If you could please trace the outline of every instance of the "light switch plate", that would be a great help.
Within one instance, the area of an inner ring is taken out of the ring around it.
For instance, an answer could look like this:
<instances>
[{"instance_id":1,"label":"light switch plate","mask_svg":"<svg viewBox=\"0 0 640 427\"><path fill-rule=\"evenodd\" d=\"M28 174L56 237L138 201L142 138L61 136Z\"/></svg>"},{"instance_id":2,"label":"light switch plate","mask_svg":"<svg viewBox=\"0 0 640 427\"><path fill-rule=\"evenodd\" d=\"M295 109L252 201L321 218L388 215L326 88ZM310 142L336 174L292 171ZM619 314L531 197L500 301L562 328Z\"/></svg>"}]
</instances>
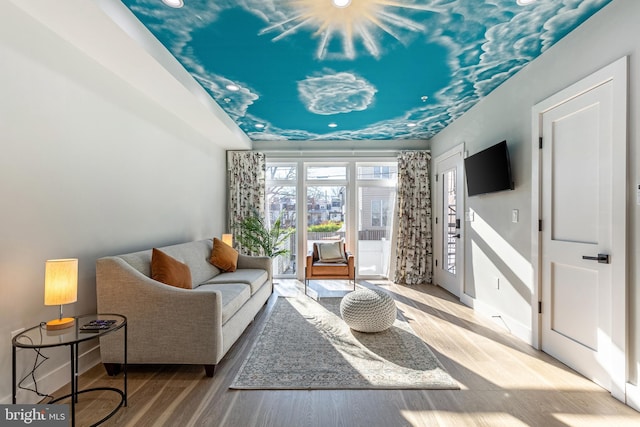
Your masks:
<instances>
[{"instance_id":1,"label":"light switch plate","mask_svg":"<svg viewBox=\"0 0 640 427\"><path fill-rule=\"evenodd\" d=\"M519 219L519 213L518 209L513 209L512 212L512 222L514 223L518 223Z\"/></svg>"},{"instance_id":2,"label":"light switch plate","mask_svg":"<svg viewBox=\"0 0 640 427\"><path fill-rule=\"evenodd\" d=\"M470 209L466 212L465 213L465 221L468 222L473 222L474 220L474 211Z\"/></svg>"}]
</instances>

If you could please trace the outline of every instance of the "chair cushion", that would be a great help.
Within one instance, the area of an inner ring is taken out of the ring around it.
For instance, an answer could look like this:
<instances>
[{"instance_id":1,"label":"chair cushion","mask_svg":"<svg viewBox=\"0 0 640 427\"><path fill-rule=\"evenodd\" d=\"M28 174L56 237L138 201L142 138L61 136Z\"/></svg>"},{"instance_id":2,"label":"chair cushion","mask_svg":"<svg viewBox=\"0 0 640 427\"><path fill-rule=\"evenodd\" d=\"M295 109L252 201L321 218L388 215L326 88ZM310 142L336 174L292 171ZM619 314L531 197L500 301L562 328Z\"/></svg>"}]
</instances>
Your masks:
<instances>
[{"instance_id":1,"label":"chair cushion","mask_svg":"<svg viewBox=\"0 0 640 427\"><path fill-rule=\"evenodd\" d=\"M317 243L319 259L320 263L341 263L346 262L346 256L344 250L344 243L341 241L337 241L335 242L329 242Z\"/></svg>"},{"instance_id":2,"label":"chair cushion","mask_svg":"<svg viewBox=\"0 0 640 427\"><path fill-rule=\"evenodd\" d=\"M312 276L349 276L350 272L349 271L348 264L344 263L325 263L317 262L313 264L313 269Z\"/></svg>"},{"instance_id":3,"label":"chair cushion","mask_svg":"<svg viewBox=\"0 0 640 427\"><path fill-rule=\"evenodd\" d=\"M199 292L209 292L213 290L220 291L222 298L222 324L224 324L250 299L251 293L250 286L243 283L229 283L225 284L215 284L201 285L195 288L194 291Z\"/></svg>"},{"instance_id":4,"label":"chair cushion","mask_svg":"<svg viewBox=\"0 0 640 427\"><path fill-rule=\"evenodd\" d=\"M204 282L203 284L219 284L238 283L242 283L250 286L252 296L268 279L268 274L265 270L259 269L239 269L234 272L227 272L216 276Z\"/></svg>"},{"instance_id":5,"label":"chair cushion","mask_svg":"<svg viewBox=\"0 0 640 427\"><path fill-rule=\"evenodd\" d=\"M180 288L188 289L192 289L192 280L189 266L164 253L156 248L152 248L151 269L151 278L165 284Z\"/></svg>"}]
</instances>

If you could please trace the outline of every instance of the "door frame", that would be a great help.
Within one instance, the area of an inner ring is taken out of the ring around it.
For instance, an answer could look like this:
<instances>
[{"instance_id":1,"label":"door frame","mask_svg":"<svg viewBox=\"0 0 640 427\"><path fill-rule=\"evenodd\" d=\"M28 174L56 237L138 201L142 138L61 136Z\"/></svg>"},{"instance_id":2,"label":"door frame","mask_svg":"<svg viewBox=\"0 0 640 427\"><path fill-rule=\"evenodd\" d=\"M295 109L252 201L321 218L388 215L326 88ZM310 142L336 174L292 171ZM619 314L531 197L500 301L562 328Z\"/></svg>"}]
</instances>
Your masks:
<instances>
[{"instance_id":1,"label":"door frame","mask_svg":"<svg viewBox=\"0 0 640 427\"><path fill-rule=\"evenodd\" d=\"M439 276L439 271L442 267L444 254L442 253L443 245L442 237L444 232L438 228L443 226L444 222L440 220L440 224L436 224L436 218L442 214L442 201L439 195L441 183L435 179L439 175L437 165L441 162L457 155L461 164L456 175L457 185L457 200L459 200L461 211L459 212L460 218L460 227L459 231L461 236L458 240L458 251L460 255L459 262L461 264L456 266L459 273L459 298L462 299L465 294L465 248L466 233L465 231L466 223L465 219L466 181L463 162L465 157L464 141L434 158L432 162L432 167L431 180L432 186L437 182L436 191L432 193L433 198L432 202L435 200L433 212L437 212L437 215L433 215L433 228L436 232L434 234L434 260L440 259L441 265L437 267L434 266L434 282L438 284Z\"/></svg>"},{"instance_id":2,"label":"door frame","mask_svg":"<svg viewBox=\"0 0 640 427\"><path fill-rule=\"evenodd\" d=\"M607 368L611 374L611 395L626 403L626 384L628 376L627 337L627 319L628 257L626 231L628 226L627 219L627 178L627 120L628 60L626 56L620 59L537 104L532 109L532 157L531 204L532 208L531 235L531 260L533 277L532 308L532 345L537 349L541 349L542 315L540 308L542 293L542 279L541 275L542 247L540 227L538 219L542 217L541 206L541 161L540 148L542 132L542 118L544 113L600 85L611 82L613 97L612 104L613 114L612 157L613 181L612 198L613 202L612 223L612 253L621 267L613 270L611 296L611 334L612 350L610 364ZM620 205L623 209L615 209Z\"/></svg>"}]
</instances>

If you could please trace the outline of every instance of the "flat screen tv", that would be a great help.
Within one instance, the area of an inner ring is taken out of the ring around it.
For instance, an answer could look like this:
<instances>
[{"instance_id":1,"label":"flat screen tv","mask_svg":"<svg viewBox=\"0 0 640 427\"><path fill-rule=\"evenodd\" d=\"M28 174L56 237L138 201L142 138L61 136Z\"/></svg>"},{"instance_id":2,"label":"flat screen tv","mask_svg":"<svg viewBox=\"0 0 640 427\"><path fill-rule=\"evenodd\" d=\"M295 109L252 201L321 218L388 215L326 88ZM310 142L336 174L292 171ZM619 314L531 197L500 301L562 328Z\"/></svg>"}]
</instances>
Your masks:
<instances>
[{"instance_id":1,"label":"flat screen tv","mask_svg":"<svg viewBox=\"0 0 640 427\"><path fill-rule=\"evenodd\" d=\"M467 184L468 196L472 196L506 190L514 190L514 184L512 178L511 168L508 149L506 140L472 155L464 159L465 172Z\"/></svg>"}]
</instances>

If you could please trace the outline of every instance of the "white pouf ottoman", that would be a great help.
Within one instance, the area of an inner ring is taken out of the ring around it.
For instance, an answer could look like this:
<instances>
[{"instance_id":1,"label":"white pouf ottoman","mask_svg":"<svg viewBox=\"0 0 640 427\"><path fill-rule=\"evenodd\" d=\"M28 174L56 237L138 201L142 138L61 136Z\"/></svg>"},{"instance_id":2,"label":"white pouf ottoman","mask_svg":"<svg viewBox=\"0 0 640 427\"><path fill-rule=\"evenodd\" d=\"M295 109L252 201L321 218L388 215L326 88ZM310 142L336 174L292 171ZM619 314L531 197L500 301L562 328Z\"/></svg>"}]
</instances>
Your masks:
<instances>
[{"instance_id":1,"label":"white pouf ottoman","mask_svg":"<svg viewBox=\"0 0 640 427\"><path fill-rule=\"evenodd\" d=\"M345 322L351 329L362 332L380 332L385 330L392 326L396 318L397 312L395 302L389 294L379 289L367 289L354 290L343 297L340 306L340 312L342 317Z\"/></svg>"}]
</instances>

